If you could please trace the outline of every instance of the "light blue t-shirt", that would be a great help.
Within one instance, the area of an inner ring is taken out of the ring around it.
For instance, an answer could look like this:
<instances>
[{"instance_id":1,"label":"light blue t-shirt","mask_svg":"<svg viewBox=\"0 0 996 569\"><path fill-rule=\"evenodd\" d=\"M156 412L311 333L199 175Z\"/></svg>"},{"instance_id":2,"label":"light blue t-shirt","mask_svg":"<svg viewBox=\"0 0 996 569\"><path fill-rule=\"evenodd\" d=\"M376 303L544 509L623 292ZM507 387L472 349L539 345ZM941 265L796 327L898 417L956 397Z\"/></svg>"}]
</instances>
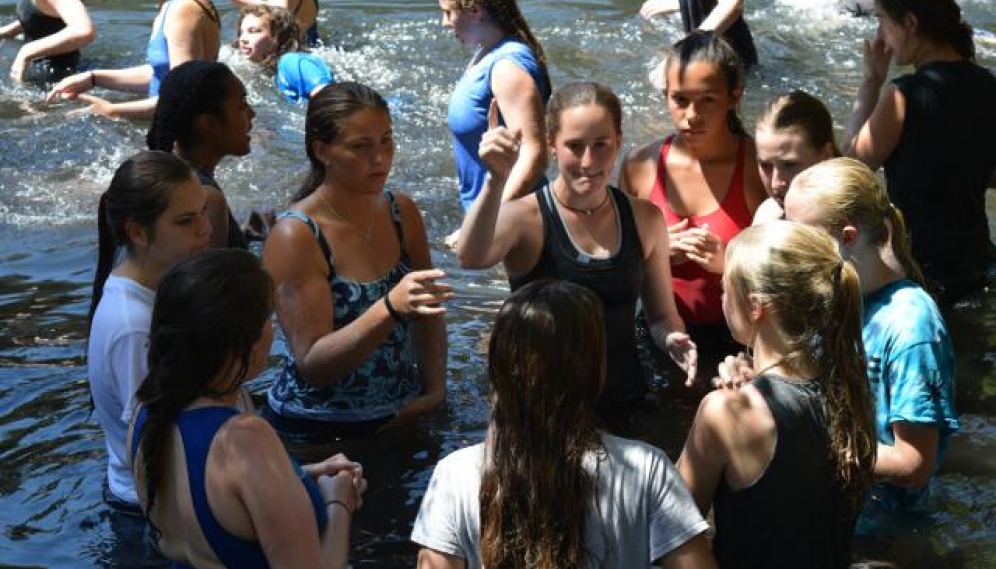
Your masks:
<instances>
[{"instance_id":1,"label":"light blue t-shirt","mask_svg":"<svg viewBox=\"0 0 996 569\"><path fill-rule=\"evenodd\" d=\"M488 172L477 153L484 133L487 129L487 115L491 100L494 96L491 87L491 76L494 65L501 60L510 60L527 72L534 80L545 104L550 96L550 87L543 78L542 68L533 51L525 44L512 37L507 37L475 63L469 67L456 85L451 95L448 111L448 125L453 136L454 154L460 186L460 200L465 211L470 208L483 186Z\"/></svg>"},{"instance_id":2,"label":"light blue t-shirt","mask_svg":"<svg viewBox=\"0 0 996 569\"><path fill-rule=\"evenodd\" d=\"M307 101L315 89L335 82L334 74L326 63L321 59L313 54L300 52L290 52L283 55L278 61L275 74L275 83L287 101L294 103Z\"/></svg>"},{"instance_id":3,"label":"light blue t-shirt","mask_svg":"<svg viewBox=\"0 0 996 569\"><path fill-rule=\"evenodd\" d=\"M863 340L868 359L868 374L872 393L875 399L877 440L882 444L893 445L895 441L892 423L905 422L937 426L940 435L934 473L941 463L949 436L961 428L954 408L955 388L955 361L953 347L944 322L936 303L920 286L908 280L901 280L889 284L869 295L864 299ZM861 517L868 517L871 511L902 512L916 509L926 498L929 486L911 489L878 482L873 484L869 503Z\"/></svg>"}]
</instances>

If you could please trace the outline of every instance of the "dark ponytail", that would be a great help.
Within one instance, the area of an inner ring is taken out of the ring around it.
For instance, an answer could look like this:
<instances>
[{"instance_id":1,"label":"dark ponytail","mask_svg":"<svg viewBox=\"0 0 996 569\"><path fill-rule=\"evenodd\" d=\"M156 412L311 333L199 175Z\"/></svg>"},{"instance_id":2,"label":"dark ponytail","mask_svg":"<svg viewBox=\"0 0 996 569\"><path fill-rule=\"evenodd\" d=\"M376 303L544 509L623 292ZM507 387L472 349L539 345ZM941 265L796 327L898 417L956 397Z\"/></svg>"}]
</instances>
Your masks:
<instances>
[{"instance_id":1,"label":"dark ponytail","mask_svg":"<svg viewBox=\"0 0 996 569\"><path fill-rule=\"evenodd\" d=\"M313 145L316 141L331 142L337 138L353 114L364 109L373 109L382 111L390 118L389 108L385 100L376 91L365 85L354 82L343 82L327 85L309 99L305 125L305 149L311 168L302 186L292 199L292 204L300 201L312 193L325 181L325 166L314 153Z\"/></svg>"},{"instance_id":2,"label":"dark ponytail","mask_svg":"<svg viewBox=\"0 0 996 569\"><path fill-rule=\"evenodd\" d=\"M88 315L88 328L92 323L93 317L102 296L103 287L114 266L118 250L122 247L130 250L132 246L126 232L126 224L129 220L150 232L159 216L167 209L171 191L179 184L194 178L194 173L185 162L172 154L156 151L143 151L128 159L118 167L107 190L101 196L97 214L98 236L98 258Z\"/></svg>"},{"instance_id":3,"label":"dark ponytail","mask_svg":"<svg viewBox=\"0 0 996 569\"><path fill-rule=\"evenodd\" d=\"M169 434L180 412L200 396L219 397L235 392L247 378L252 350L259 338L263 326L272 314L273 283L255 256L247 251L228 248L198 253L170 269L162 278L158 287L151 320L148 375L136 393L136 399L146 408L146 424L141 436L139 469L145 480L147 516L151 517L157 492L162 487L167 459ZM227 372L228 384L219 386L212 384Z\"/></svg>"},{"instance_id":4,"label":"dark ponytail","mask_svg":"<svg viewBox=\"0 0 996 569\"><path fill-rule=\"evenodd\" d=\"M235 86L236 77L226 65L215 62L193 60L182 63L169 71L162 82L154 115L146 140L149 149L174 153L176 147L189 149L206 142L198 139L195 127L197 117L204 114L223 117L223 104Z\"/></svg>"},{"instance_id":5,"label":"dark ponytail","mask_svg":"<svg viewBox=\"0 0 996 569\"><path fill-rule=\"evenodd\" d=\"M917 32L925 38L936 43L950 46L965 59L975 62L975 50L972 29L964 20L961 9L954 0L876 0L876 5L894 21L901 22L908 15L912 14L917 19Z\"/></svg>"}]
</instances>

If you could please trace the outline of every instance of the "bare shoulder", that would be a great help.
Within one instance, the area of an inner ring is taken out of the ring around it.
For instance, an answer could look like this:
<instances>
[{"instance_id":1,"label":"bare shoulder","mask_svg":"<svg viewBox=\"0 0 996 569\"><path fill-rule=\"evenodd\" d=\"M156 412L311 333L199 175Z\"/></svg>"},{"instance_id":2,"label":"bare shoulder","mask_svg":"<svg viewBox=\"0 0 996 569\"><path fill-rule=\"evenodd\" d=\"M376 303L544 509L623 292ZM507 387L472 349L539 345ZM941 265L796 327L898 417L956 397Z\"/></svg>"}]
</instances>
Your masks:
<instances>
[{"instance_id":1,"label":"bare shoulder","mask_svg":"<svg viewBox=\"0 0 996 569\"><path fill-rule=\"evenodd\" d=\"M657 173L658 161L664 138L632 148L626 155L621 166L619 177L619 183L620 189L633 196L645 199L650 196Z\"/></svg>"},{"instance_id":2,"label":"bare shoulder","mask_svg":"<svg viewBox=\"0 0 996 569\"><path fill-rule=\"evenodd\" d=\"M283 452L283 444L271 425L263 418L254 414L243 413L228 420L216 434L217 443L227 456L230 452L233 456L240 454L247 457L264 455L268 453L278 451Z\"/></svg>"},{"instance_id":3,"label":"bare shoulder","mask_svg":"<svg viewBox=\"0 0 996 569\"><path fill-rule=\"evenodd\" d=\"M264 266L277 282L290 273L307 272L306 267L312 267L317 271L322 272L327 270L322 259L322 253L313 230L310 225L299 219L288 216L279 219L270 230L263 248L262 258Z\"/></svg>"},{"instance_id":4,"label":"bare shoulder","mask_svg":"<svg viewBox=\"0 0 996 569\"><path fill-rule=\"evenodd\" d=\"M718 389L711 392L703 399L699 412L703 419L716 428L729 443L731 447L744 445L768 436L774 427L774 422L769 408L760 392L750 383L738 389Z\"/></svg>"},{"instance_id":5,"label":"bare shoulder","mask_svg":"<svg viewBox=\"0 0 996 569\"><path fill-rule=\"evenodd\" d=\"M651 142L633 147L627 154L624 161L625 164L632 164L636 165L648 162L653 162L655 166L665 139L659 139Z\"/></svg>"}]
</instances>

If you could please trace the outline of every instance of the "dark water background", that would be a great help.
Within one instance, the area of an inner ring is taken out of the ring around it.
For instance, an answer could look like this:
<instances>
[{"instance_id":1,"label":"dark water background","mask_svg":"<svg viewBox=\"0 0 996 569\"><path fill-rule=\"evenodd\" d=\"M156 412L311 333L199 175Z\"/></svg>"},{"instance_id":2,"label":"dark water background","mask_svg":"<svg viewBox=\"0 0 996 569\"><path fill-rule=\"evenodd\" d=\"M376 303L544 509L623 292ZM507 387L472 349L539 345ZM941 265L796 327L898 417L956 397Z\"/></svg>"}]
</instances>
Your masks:
<instances>
[{"instance_id":1,"label":"dark water background","mask_svg":"<svg viewBox=\"0 0 996 569\"><path fill-rule=\"evenodd\" d=\"M134 567L138 562L130 543L114 532L114 519L100 497L106 459L101 432L89 410L84 351L86 310L95 255L97 198L121 160L143 147L146 124L65 115L72 105L45 105L38 89L11 84L6 70L21 42L0 41L0 515L0 567ZM424 211L437 264L447 270L459 293L449 312L449 404L417 427L348 446L302 449L317 456L343 449L366 464L371 490L354 526L352 559L355 567L411 567L415 553L406 538L433 465L441 455L481 439L487 416L480 340L506 291L500 271L463 272L438 242L457 225L460 216L444 114L450 89L472 52L439 27L438 5L430 0L322 1L321 34L336 46L319 51L341 78L365 81L387 96L392 106L398 150L390 185L414 196ZM958 353L958 406L965 427L951 442L944 468L934 486L938 512L897 539L864 548L867 555L910 568L996 568L996 291L980 295L947 314ZM678 19L643 22L636 14L639 0L522 1L523 8L548 53L556 86L571 80L595 79L612 86L624 101L626 142L637 145L661 134L671 127L662 100L645 79L663 42L678 39ZM748 78L743 111L748 124L775 93L801 87L825 99L841 129L861 79L860 39L874 33L873 20L852 18L830 3L816 0L748 1L747 13L764 65ZM224 49L222 56L246 82L257 114L250 157L223 161L217 175L240 219L250 209L284 204L306 167L303 150L303 108L282 103L268 79ZM151 0L92 0L87 3L101 36L84 54L91 66L122 67L141 62L156 4ZM996 69L996 4L991 0L965 0L962 4L970 23L980 29L979 61ZM660 421L664 447L675 457L695 402L672 403ZM235 10L229 2L219 0L226 40L234 38ZM0 22L12 20L15 0L0 0ZM250 386L261 394L269 378L265 375Z\"/></svg>"}]
</instances>

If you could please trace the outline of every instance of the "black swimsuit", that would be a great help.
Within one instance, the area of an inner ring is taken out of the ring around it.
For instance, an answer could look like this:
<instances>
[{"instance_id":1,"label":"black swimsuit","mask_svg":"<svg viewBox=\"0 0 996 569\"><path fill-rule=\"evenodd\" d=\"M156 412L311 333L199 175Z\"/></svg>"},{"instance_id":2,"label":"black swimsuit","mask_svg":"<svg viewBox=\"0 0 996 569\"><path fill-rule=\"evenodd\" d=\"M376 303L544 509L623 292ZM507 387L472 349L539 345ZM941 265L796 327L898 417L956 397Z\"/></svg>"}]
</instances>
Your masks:
<instances>
[{"instance_id":1,"label":"black swimsuit","mask_svg":"<svg viewBox=\"0 0 996 569\"><path fill-rule=\"evenodd\" d=\"M16 6L16 16L21 25L26 43L53 35L64 29L67 25L61 18L47 15L38 9L31 0L19 0ZM40 79L45 82L58 80L74 72L81 58L79 49L68 52L49 56L37 59L32 62L32 75L41 75Z\"/></svg>"}]
</instances>

